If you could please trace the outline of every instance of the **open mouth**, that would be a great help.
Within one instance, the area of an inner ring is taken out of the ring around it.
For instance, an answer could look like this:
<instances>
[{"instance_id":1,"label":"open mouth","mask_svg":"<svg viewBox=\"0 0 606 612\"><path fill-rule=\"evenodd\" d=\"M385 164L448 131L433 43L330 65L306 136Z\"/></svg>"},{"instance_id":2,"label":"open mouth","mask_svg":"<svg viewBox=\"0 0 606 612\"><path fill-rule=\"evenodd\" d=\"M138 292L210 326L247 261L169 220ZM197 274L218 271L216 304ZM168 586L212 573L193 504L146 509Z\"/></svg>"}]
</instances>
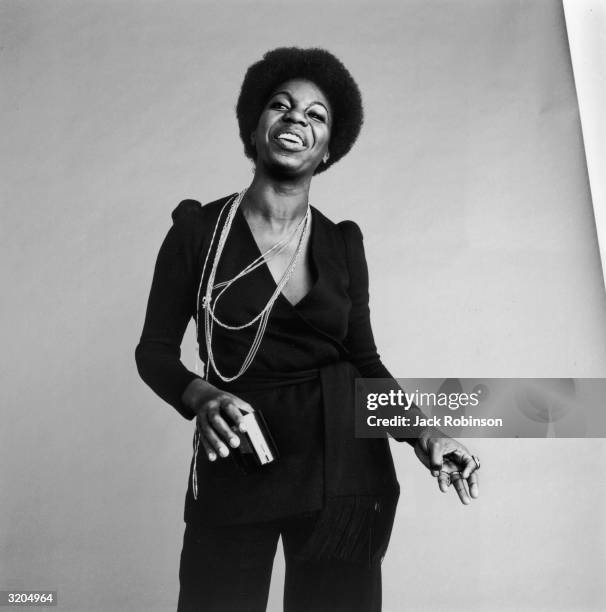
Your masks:
<instances>
[{"instance_id":1,"label":"open mouth","mask_svg":"<svg viewBox=\"0 0 606 612\"><path fill-rule=\"evenodd\" d=\"M284 148L290 150L300 150L305 147L305 143L303 139L300 135L290 132L281 132L276 135L275 140Z\"/></svg>"}]
</instances>

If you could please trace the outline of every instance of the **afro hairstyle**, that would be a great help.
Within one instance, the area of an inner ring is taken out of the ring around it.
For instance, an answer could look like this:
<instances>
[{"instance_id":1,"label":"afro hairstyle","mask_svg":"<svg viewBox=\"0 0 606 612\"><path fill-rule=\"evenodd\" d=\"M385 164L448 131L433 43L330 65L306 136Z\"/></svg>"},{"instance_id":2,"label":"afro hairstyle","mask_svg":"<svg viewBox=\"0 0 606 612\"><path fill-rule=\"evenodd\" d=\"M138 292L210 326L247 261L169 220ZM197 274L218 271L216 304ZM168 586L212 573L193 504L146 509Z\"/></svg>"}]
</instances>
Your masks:
<instances>
[{"instance_id":1,"label":"afro hairstyle","mask_svg":"<svg viewBox=\"0 0 606 612\"><path fill-rule=\"evenodd\" d=\"M333 117L329 148L330 156L326 163L320 163L314 174L321 173L349 152L358 137L363 121L363 108L361 94L357 84L343 63L326 49L316 48L280 47L266 52L262 59L251 65L246 72L241 88L236 107L240 137L243 143L246 156L255 162L257 152L250 140L251 133L255 130L264 108L271 94L281 84L289 80L298 78L308 80L316 84L323 92L331 104Z\"/></svg>"}]
</instances>

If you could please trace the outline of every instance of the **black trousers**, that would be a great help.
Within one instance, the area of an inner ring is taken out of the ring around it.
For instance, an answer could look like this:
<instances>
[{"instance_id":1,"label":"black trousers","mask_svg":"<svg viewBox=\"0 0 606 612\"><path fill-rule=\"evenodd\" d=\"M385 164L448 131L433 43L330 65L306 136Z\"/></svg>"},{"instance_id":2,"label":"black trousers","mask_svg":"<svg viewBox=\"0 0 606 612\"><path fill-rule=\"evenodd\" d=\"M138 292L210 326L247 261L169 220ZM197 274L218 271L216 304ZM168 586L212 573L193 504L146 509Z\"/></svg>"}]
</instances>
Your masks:
<instances>
[{"instance_id":1,"label":"black trousers","mask_svg":"<svg viewBox=\"0 0 606 612\"><path fill-rule=\"evenodd\" d=\"M179 572L180 586L178 612L265 612L266 608L274 558L279 537L282 536L286 567L284 595L284 612L379 612L381 608L381 564L372 567L339 561L310 562L297 559L296 555L315 522L315 514L307 514L302 516L275 521L243 525L233 525L204 528L186 524Z\"/></svg>"}]
</instances>

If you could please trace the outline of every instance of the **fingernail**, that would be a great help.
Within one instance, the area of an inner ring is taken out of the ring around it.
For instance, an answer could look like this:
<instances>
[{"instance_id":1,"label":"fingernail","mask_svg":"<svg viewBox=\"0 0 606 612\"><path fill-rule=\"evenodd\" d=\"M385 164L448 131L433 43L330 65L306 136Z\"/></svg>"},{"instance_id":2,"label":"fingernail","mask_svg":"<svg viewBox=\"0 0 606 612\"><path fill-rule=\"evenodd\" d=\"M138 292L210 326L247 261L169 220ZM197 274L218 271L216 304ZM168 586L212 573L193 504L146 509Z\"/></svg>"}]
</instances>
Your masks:
<instances>
[{"instance_id":1,"label":"fingernail","mask_svg":"<svg viewBox=\"0 0 606 612\"><path fill-rule=\"evenodd\" d=\"M227 457L229 453L229 450L225 447L220 447L219 452L219 454L223 457Z\"/></svg>"},{"instance_id":2,"label":"fingernail","mask_svg":"<svg viewBox=\"0 0 606 612\"><path fill-rule=\"evenodd\" d=\"M243 423L242 422L239 426L240 433L241 432L246 432L246 425Z\"/></svg>"},{"instance_id":3,"label":"fingernail","mask_svg":"<svg viewBox=\"0 0 606 612\"><path fill-rule=\"evenodd\" d=\"M230 439L230 443L233 448L235 448L239 446L240 442L238 438L237 437L233 437L231 438Z\"/></svg>"},{"instance_id":4,"label":"fingernail","mask_svg":"<svg viewBox=\"0 0 606 612\"><path fill-rule=\"evenodd\" d=\"M208 454L208 457L211 462L216 460L216 454L211 452L211 453Z\"/></svg>"},{"instance_id":5,"label":"fingernail","mask_svg":"<svg viewBox=\"0 0 606 612\"><path fill-rule=\"evenodd\" d=\"M432 474L434 477L438 477L440 472L438 471L440 470L432 470Z\"/></svg>"}]
</instances>

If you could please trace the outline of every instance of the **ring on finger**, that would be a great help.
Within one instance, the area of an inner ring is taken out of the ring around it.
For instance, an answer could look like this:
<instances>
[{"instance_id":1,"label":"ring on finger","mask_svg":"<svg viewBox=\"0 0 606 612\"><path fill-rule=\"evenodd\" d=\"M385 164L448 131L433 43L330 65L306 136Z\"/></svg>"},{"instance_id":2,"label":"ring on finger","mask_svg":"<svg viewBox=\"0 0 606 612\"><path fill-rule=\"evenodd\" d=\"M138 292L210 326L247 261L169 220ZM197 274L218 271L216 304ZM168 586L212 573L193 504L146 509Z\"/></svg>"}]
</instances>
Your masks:
<instances>
[{"instance_id":1,"label":"ring on finger","mask_svg":"<svg viewBox=\"0 0 606 612\"><path fill-rule=\"evenodd\" d=\"M480 461L478 457L474 455L472 455L472 458L476 466L476 469L480 469Z\"/></svg>"},{"instance_id":2,"label":"ring on finger","mask_svg":"<svg viewBox=\"0 0 606 612\"><path fill-rule=\"evenodd\" d=\"M462 477L461 472L457 471L453 471L450 475L450 478L452 482L456 482L462 479Z\"/></svg>"},{"instance_id":3,"label":"ring on finger","mask_svg":"<svg viewBox=\"0 0 606 612\"><path fill-rule=\"evenodd\" d=\"M448 482L447 483L449 487L451 483L451 474L443 470L440 470L439 477L439 481L440 479L444 479Z\"/></svg>"}]
</instances>

